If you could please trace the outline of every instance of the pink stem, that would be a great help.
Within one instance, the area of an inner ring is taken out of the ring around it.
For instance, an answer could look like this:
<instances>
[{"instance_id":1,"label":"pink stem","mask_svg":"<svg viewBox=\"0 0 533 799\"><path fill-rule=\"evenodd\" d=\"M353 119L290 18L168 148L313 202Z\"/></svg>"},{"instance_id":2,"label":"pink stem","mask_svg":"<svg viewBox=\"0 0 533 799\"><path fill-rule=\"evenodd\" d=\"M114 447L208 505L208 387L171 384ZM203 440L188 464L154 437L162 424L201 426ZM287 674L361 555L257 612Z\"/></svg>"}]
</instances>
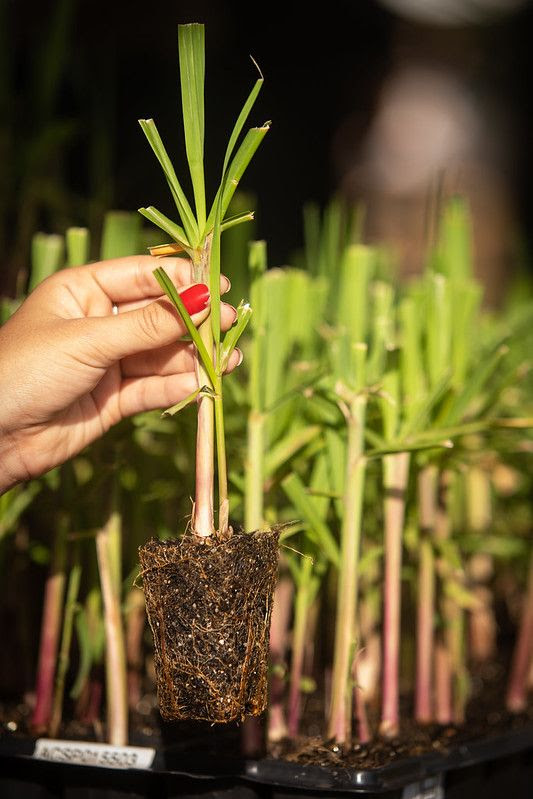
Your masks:
<instances>
[{"instance_id":1,"label":"pink stem","mask_svg":"<svg viewBox=\"0 0 533 799\"><path fill-rule=\"evenodd\" d=\"M283 703L285 688L285 682L278 672L285 668L285 664L293 591L293 581L286 577L282 577L277 584L274 595L270 637L270 657L273 668L270 680L270 696L268 716L268 740L273 742L283 739L287 734L287 728Z\"/></svg>"},{"instance_id":2,"label":"pink stem","mask_svg":"<svg viewBox=\"0 0 533 799\"><path fill-rule=\"evenodd\" d=\"M420 541L418 581L417 628L417 657L415 695L415 719L422 723L430 723L433 719L433 704L432 699L433 673L435 587L435 566L432 541L435 531L437 504L438 472L435 466L426 466L420 472L418 482Z\"/></svg>"},{"instance_id":3,"label":"pink stem","mask_svg":"<svg viewBox=\"0 0 533 799\"><path fill-rule=\"evenodd\" d=\"M453 717L452 673L450 654L446 646L440 641L435 648L435 661L436 713L436 719L439 724L446 725L452 723Z\"/></svg>"},{"instance_id":4,"label":"pink stem","mask_svg":"<svg viewBox=\"0 0 533 799\"><path fill-rule=\"evenodd\" d=\"M520 712L525 709L527 703L528 677L532 659L533 649L533 552L532 552L529 569L527 592L524 602L518 636L513 655L511 672L506 701L507 708L512 712Z\"/></svg>"},{"instance_id":5,"label":"pink stem","mask_svg":"<svg viewBox=\"0 0 533 799\"><path fill-rule=\"evenodd\" d=\"M382 715L379 733L387 737L394 737L399 732L399 658L400 636L402 546L405 504L405 495L408 476L409 460L409 453L400 453L388 456L384 460L385 477L384 481L386 494L385 503L385 582L383 635L384 639Z\"/></svg>"},{"instance_id":6,"label":"pink stem","mask_svg":"<svg viewBox=\"0 0 533 799\"><path fill-rule=\"evenodd\" d=\"M145 626L145 615L144 594L134 587L129 596L129 610L126 625L126 650L128 670L128 702L130 709L136 709L141 698L142 643Z\"/></svg>"},{"instance_id":7,"label":"pink stem","mask_svg":"<svg viewBox=\"0 0 533 799\"><path fill-rule=\"evenodd\" d=\"M66 576L65 572L66 554L66 520L60 518L54 542L53 560L50 572L46 582L42 620L36 686L36 703L31 723L31 727L34 733L39 735L47 732L51 715L53 699L55 674L62 616Z\"/></svg>"}]
</instances>

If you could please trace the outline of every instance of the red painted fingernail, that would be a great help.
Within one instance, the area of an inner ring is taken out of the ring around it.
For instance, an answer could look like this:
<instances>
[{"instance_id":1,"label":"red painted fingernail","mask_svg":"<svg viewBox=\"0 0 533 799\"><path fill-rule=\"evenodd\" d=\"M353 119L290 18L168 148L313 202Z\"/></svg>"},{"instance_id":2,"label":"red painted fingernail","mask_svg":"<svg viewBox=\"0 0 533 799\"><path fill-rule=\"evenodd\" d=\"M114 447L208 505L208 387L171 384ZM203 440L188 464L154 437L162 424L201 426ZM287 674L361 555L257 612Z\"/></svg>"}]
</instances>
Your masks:
<instances>
[{"instance_id":1,"label":"red painted fingernail","mask_svg":"<svg viewBox=\"0 0 533 799\"><path fill-rule=\"evenodd\" d=\"M207 284L199 283L192 286L180 293L180 296L189 314L192 315L204 310L207 306L209 301L209 290Z\"/></svg>"}]
</instances>

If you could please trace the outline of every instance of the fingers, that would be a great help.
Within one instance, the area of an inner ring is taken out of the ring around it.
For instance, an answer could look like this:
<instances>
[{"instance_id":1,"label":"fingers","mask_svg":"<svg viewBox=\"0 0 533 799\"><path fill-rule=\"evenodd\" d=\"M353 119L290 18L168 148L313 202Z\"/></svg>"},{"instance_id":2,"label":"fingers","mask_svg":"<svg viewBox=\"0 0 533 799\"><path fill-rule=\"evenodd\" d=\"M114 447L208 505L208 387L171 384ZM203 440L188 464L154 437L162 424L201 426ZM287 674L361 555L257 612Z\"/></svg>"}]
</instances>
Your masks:
<instances>
[{"instance_id":1,"label":"fingers","mask_svg":"<svg viewBox=\"0 0 533 799\"><path fill-rule=\"evenodd\" d=\"M164 376L155 376L140 378L133 378L123 381L120 391L119 402L120 414L124 418L141 412L169 407L179 402L197 389L197 381L194 372L189 372L184 374Z\"/></svg>"},{"instance_id":2,"label":"fingers","mask_svg":"<svg viewBox=\"0 0 533 799\"><path fill-rule=\"evenodd\" d=\"M126 357L146 351L152 351L174 343L185 334L186 328L179 314L168 300L158 300L138 309L121 314L95 318L83 321L86 326L85 346L94 359L94 366L107 367ZM196 326L206 319L209 313L209 304L204 310L192 315L191 319Z\"/></svg>"},{"instance_id":3,"label":"fingers","mask_svg":"<svg viewBox=\"0 0 533 799\"><path fill-rule=\"evenodd\" d=\"M131 256L131 257L109 260L79 268L86 271L98 285L112 303L130 302L150 298L155 298L161 295L161 289L153 273L156 268L162 266L178 289L192 283L193 279L190 260L182 258L156 258L149 256ZM221 293L227 292L231 285L229 279L221 275Z\"/></svg>"},{"instance_id":4,"label":"fingers","mask_svg":"<svg viewBox=\"0 0 533 799\"><path fill-rule=\"evenodd\" d=\"M121 366L123 378L144 377L155 375L166 376L194 371L196 360L193 345L185 342L170 345L151 352L145 352L123 359ZM242 352L236 348L230 357L226 374L234 370L242 361Z\"/></svg>"},{"instance_id":5,"label":"fingers","mask_svg":"<svg viewBox=\"0 0 533 799\"><path fill-rule=\"evenodd\" d=\"M195 359L192 344L182 341L178 341L166 346L153 350L142 351L123 359L121 366L124 377L140 377L150 375L166 375L194 369ZM221 310L221 327L224 331L229 329L236 319L236 312L233 306L223 303Z\"/></svg>"},{"instance_id":6,"label":"fingers","mask_svg":"<svg viewBox=\"0 0 533 799\"><path fill-rule=\"evenodd\" d=\"M144 377L133 377L123 380L119 394L119 411L123 418L141 412L169 407L181 401L195 390L198 386L195 374L192 370L176 374L160 375L152 375ZM231 354L226 372L232 372L242 361L242 352L237 349Z\"/></svg>"}]
</instances>

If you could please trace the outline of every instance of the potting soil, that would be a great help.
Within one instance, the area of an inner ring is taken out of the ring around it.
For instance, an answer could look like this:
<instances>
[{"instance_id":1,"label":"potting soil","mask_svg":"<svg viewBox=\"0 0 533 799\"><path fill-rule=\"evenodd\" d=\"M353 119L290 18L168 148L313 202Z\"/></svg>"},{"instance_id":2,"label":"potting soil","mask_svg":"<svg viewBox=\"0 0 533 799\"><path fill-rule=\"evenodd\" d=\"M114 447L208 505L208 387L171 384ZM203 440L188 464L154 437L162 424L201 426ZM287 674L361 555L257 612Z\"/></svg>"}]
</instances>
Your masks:
<instances>
[{"instance_id":1,"label":"potting soil","mask_svg":"<svg viewBox=\"0 0 533 799\"><path fill-rule=\"evenodd\" d=\"M192 719L214 722L227 722L261 714L266 708L269 632L273 592L277 575L279 530L232 535L227 541L212 537L202 540L190 533L177 540L150 540L139 549L148 619L154 636L157 689L160 712L165 720Z\"/></svg>"}]
</instances>

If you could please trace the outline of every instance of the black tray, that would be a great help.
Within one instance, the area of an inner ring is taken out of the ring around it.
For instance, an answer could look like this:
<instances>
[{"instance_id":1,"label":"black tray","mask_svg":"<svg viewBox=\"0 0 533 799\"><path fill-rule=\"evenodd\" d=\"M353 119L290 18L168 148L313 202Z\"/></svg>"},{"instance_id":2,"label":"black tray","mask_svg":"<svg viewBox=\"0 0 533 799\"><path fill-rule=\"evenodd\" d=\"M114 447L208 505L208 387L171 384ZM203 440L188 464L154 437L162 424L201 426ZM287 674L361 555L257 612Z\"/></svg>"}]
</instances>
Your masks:
<instances>
[{"instance_id":1,"label":"black tray","mask_svg":"<svg viewBox=\"0 0 533 799\"><path fill-rule=\"evenodd\" d=\"M0 739L0 799L153 799L200 797L215 799L286 799L297 796L312 798L363 796L369 799L505 799L533 799L533 724L503 734L457 746L445 754L429 754L416 758L405 758L378 768L361 770L351 768L310 766L266 758L253 760L217 756L214 740L204 749L199 741L158 748L151 769L122 769L87 766L35 759L35 740L5 736Z\"/></svg>"}]
</instances>

